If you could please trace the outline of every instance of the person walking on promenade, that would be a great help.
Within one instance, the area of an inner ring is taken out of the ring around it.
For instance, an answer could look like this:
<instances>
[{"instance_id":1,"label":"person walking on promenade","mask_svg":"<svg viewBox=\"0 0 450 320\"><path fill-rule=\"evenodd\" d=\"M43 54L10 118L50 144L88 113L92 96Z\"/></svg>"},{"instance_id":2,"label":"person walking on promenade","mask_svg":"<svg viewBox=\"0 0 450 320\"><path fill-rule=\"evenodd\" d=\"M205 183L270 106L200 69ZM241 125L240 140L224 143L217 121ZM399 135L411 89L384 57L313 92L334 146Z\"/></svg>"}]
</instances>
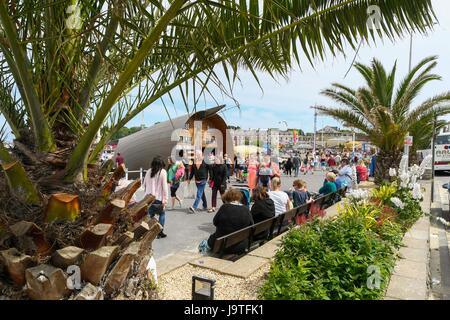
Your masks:
<instances>
[{"instance_id":1,"label":"person walking on promenade","mask_svg":"<svg viewBox=\"0 0 450 320\"><path fill-rule=\"evenodd\" d=\"M255 154L251 154L249 158L248 169L248 186L250 190L250 193L257 185L257 176L259 165Z\"/></svg>"},{"instance_id":2,"label":"person walking on promenade","mask_svg":"<svg viewBox=\"0 0 450 320\"><path fill-rule=\"evenodd\" d=\"M333 155L331 153L330 155L327 162L328 164L329 170L334 170L336 167L336 161Z\"/></svg>"},{"instance_id":3,"label":"person walking on promenade","mask_svg":"<svg viewBox=\"0 0 450 320\"><path fill-rule=\"evenodd\" d=\"M229 156L226 153L224 156L224 162L227 168L227 178L228 182L230 182L231 170L232 165L231 160L231 159L227 157Z\"/></svg>"},{"instance_id":4,"label":"person walking on promenade","mask_svg":"<svg viewBox=\"0 0 450 320\"><path fill-rule=\"evenodd\" d=\"M144 189L145 195L152 194L155 198L155 199L148 209L148 214L152 219L155 215L159 215L159 223L163 228L159 234L158 233L158 238L165 238L167 235L163 232L165 223L165 208L167 204L168 194L167 171L164 169L165 165L161 157L157 156L152 160L151 167L147 172L144 179Z\"/></svg>"},{"instance_id":5,"label":"person walking on promenade","mask_svg":"<svg viewBox=\"0 0 450 320\"><path fill-rule=\"evenodd\" d=\"M218 156L215 159L215 163L210 166L209 174L210 172L210 186L212 189L212 195L211 199L212 207L208 211L209 213L213 213L216 211L217 203L217 193L219 192L222 197L225 192L227 188L227 179L228 177L227 168L223 161L222 157Z\"/></svg>"},{"instance_id":6,"label":"person walking on promenade","mask_svg":"<svg viewBox=\"0 0 450 320\"><path fill-rule=\"evenodd\" d=\"M169 164L167 176L167 180L170 187L171 200L172 204L172 209L174 209L175 203L175 201L178 201L180 205L181 208L182 204L181 200L177 197L176 193L185 174L184 164L180 161L173 163L173 162L170 156L169 158Z\"/></svg>"},{"instance_id":7,"label":"person walking on promenade","mask_svg":"<svg viewBox=\"0 0 450 320\"><path fill-rule=\"evenodd\" d=\"M301 161L298 155L299 154L295 154L294 158L293 156L293 160L294 176L297 177L298 177L300 168L301 166Z\"/></svg>"},{"instance_id":8,"label":"person walking on promenade","mask_svg":"<svg viewBox=\"0 0 450 320\"><path fill-rule=\"evenodd\" d=\"M123 166L124 166L124 170L125 168L125 160L123 156L122 157L121 153L118 153L115 160L116 166L116 167Z\"/></svg>"},{"instance_id":9,"label":"person walking on promenade","mask_svg":"<svg viewBox=\"0 0 450 320\"><path fill-rule=\"evenodd\" d=\"M195 213L201 199L203 205L203 209L207 211L207 202L205 194L205 189L209 174L209 168L203 159L203 156L201 152L196 153L196 154L194 163L191 170L188 182L189 184L194 176L197 189L196 197L193 206L189 208L190 213Z\"/></svg>"},{"instance_id":10,"label":"person walking on promenade","mask_svg":"<svg viewBox=\"0 0 450 320\"><path fill-rule=\"evenodd\" d=\"M288 158L287 162L285 164L286 175L291 176L292 176L292 170L293 164L291 158Z\"/></svg>"}]
</instances>

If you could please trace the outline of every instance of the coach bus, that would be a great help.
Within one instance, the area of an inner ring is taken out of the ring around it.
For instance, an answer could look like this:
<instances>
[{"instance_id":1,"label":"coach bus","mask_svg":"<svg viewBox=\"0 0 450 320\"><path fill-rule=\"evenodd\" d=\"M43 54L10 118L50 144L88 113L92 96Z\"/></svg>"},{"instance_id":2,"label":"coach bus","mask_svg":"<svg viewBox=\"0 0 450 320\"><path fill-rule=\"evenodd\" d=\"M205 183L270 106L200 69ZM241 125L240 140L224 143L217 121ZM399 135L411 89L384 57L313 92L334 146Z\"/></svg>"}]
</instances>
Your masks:
<instances>
[{"instance_id":1,"label":"coach bus","mask_svg":"<svg viewBox=\"0 0 450 320\"><path fill-rule=\"evenodd\" d=\"M435 154L434 167L435 171L450 171L450 132L439 133L436 137L435 148Z\"/></svg>"}]
</instances>

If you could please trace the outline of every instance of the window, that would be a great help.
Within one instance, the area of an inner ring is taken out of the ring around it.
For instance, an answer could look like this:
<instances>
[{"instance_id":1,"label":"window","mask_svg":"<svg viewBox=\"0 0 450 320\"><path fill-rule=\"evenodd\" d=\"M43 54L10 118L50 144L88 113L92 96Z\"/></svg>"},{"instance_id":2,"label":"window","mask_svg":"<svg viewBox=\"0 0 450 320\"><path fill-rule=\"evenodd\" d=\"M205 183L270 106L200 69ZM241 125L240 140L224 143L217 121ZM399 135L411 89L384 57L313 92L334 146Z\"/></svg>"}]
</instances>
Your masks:
<instances>
[{"instance_id":1,"label":"window","mask_svg":"<svg viewBox=\"0 0 450 320\"><path fill-rule=\"evenodd\" d=\"M436 145L450 144L450 135L444 135L440 136L437 136L436 141Z\"/></svg>"}]
</instances>

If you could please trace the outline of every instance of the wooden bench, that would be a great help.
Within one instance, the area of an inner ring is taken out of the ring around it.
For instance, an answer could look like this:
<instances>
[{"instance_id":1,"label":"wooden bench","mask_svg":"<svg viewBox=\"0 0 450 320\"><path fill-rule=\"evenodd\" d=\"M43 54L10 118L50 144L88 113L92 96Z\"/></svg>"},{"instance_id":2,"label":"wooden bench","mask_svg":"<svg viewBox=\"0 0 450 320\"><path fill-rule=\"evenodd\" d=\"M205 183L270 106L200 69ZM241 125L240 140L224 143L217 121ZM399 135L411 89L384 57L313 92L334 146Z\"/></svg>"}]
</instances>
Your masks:
<instances>
[{"instance_id":1,"label":"wooden bench","mask_svg":"<svg viewBox=\"0 0 450 320\"><path fill-rule=\"evenodd\" d=\"M271 238L271 230L273 230L278 217L274 217L260 222L229 234L216 239L212 250L213 254L218 254L221 259L226 255L225 250L240 242L248 239L247 249L247 253L254 244L261 244L265 242ZM267 232L267 236L263 238L256 237L263 232ZM240 256L233 254L227 254L231 260L235 258L235 256Z\"/></svg>"},{"instance_id":2,"label":"wooden bench","mask_svg":"<svg viewBox=\"0 0 450 320\"><path fill-rule=\"evenodd\" d=\"M313 203L305 204L274 217L260 222L216 239L211 252L221 258L233 261L244 255L252 249L262 244L276 236L280 235L286 231L292 226L297 224L297 217L302 216L308 216L312 208L315 208L312 210L323 210L335 203L334 200L337 194L341 196L345 195L346 188L342 188L336 192L322 196L314 201ZM225 250L245 240L248 240L246 251L241 254L227 254ZM257 236L267 231L267 236L262 238Z\"/></svg>"}]
</instances>

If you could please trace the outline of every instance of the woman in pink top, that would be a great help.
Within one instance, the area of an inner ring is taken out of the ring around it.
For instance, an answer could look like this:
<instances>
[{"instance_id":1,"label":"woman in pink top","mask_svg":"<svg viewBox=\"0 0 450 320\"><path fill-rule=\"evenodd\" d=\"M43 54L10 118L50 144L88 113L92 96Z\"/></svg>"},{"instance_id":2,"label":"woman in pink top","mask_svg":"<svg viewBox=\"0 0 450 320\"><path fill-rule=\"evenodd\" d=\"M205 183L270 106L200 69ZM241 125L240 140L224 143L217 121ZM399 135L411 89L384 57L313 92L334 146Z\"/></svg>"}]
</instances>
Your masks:
<instances>
[{"instance_id":1,"label":"woman in pink top","mask_svg":"<svg viewBox=\"0 0 450 320\"><path fill-rule=\"evenodd\" d=\"M167 171L164 169L165 165L161 157L157 156L153 160L151 164L151 168L147 172L144 179L144 185L145 195L151 194L155 196L155 200L149 208L148 211L149 216L152 218L157 214L159 215L159 221L160 225L164 228L165 220L165 207L167 203L168 198L168 194ZM163 238L167 236L162 229L157 238Z\"/></svg>"},{"instance_id":2,"label":"woman in pink top","mask_svg":"<svg viewBox=\"0 0 450 320\"><path fill-rule=\"evenodd\" d=\"M252 191L252 190L256 188L257 184L257 173L259 164L256 158L256 155L252 154L251 154L249 159L248 170L248 186L250 190L251 193Z\"/></svg>"}]
</instances>

